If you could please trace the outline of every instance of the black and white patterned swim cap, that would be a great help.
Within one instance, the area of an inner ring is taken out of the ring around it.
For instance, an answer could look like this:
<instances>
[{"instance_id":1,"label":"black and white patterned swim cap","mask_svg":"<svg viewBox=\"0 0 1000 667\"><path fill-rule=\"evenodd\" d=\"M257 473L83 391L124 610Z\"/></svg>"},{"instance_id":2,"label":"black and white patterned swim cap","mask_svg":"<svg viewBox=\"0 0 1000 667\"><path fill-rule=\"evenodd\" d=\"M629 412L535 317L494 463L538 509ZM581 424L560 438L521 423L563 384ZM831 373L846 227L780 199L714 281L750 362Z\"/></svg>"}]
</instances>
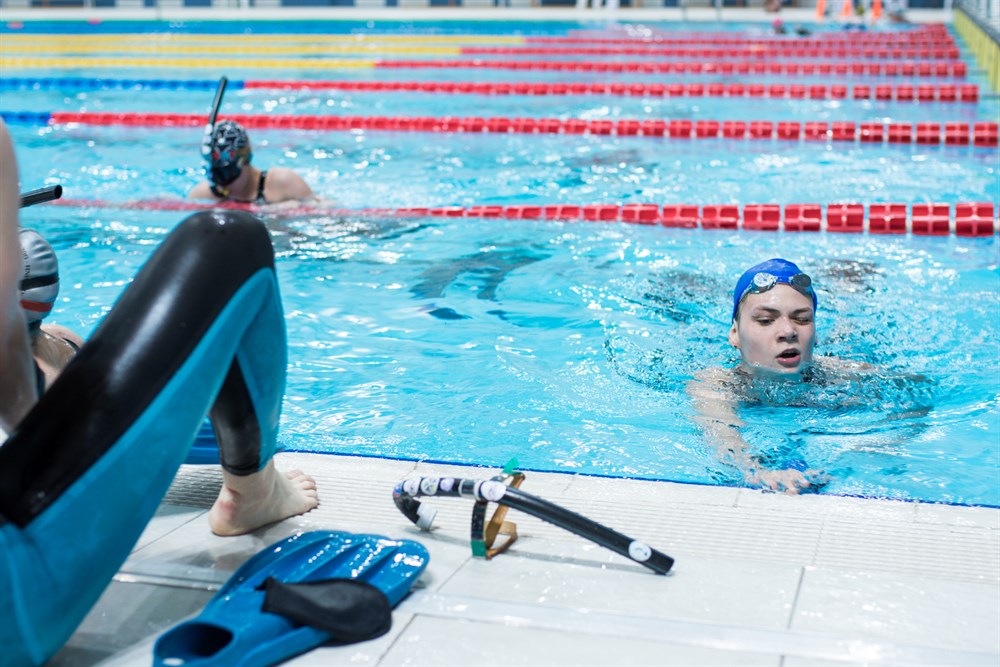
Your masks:
<instances>
[{"instance_id":1,"label":"black and white patterned swim cap","mask_svg":"<svg viewBox=\"0 0 1000 667\"><path fill-rule=\"evenodd\" d=\"M51 311L59 292L59 282L58 265L55 253L47 241L35 230L21 228L18 233L22 252L23 271L20 283L20 305L30 326L43 320Z\"/></svg>"}]
</instances>

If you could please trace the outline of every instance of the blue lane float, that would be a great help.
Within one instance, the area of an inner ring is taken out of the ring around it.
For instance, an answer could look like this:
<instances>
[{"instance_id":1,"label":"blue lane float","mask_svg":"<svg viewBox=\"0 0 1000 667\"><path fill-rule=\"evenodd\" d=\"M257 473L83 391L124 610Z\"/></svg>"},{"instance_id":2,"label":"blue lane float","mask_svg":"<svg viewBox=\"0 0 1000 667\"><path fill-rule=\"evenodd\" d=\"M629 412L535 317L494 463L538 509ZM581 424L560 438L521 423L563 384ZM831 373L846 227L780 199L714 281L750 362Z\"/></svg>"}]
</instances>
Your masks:
<instances>
[{"instance_id":1,"label":"blue lane float","mask_svg":"<svg viewBox=\"0 0 1000 667\"><path fill-rule=\"evenodd\" d=\"M0 79L0 90L23 90L27 89L44 90L191 90L199 91L216 89L218 80L137 79L119 79L76 77L11 77ZM239 89L244 87L244 81L229 81L229 86Z\"/></svg>"},{"instance_id":2,"label":"blue lane float","mask_svg":"<svg viewBox=\"0 0 1000 667\"><path fill-rule=\"evenodd\" d=\"M29 112L23 111L13 112L1 111L0 116L7 125L49 125L52 115L50 112ZM0 81L5 81L1 78Z\"/></svg>"}]
</instances>

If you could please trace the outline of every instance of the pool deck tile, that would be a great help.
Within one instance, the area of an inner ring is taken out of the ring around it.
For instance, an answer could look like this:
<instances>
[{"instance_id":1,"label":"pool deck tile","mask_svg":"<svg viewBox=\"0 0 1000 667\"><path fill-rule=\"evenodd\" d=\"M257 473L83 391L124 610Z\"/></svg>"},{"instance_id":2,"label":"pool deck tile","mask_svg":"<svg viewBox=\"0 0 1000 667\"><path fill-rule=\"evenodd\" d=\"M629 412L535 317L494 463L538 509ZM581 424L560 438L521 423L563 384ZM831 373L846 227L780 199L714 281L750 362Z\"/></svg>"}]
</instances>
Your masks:
<instances>
[{"instance_id":1,"label":"pool deck tile","mask_svg":"<svg viewBox=\"0 0 1000 667\"><path fill-rule=\"evenodd\" d=\"M888 639L898 642L931 646L946 649L979 651L1000 654L1000 638L997 633L1000 623L1000 587L953 581L946 579L887 573L834 570L826 568L806 568L791 629L818 632L852 634L873 640Z\"/></svg>"},{"instance_id":2,"label":"pool deck tile","mask_svg":"<svg viewBox=\"0 0 1000 667\"><path fill-rule=\"evenodd\" d=\"M529 472L522 488L652 545L677 559L672 573L661 578L610 551L528 515L512 510L520 537L508 552L488 561L472 558L468 540L470 502L458 498L433 498L438 514L433 531L421 532L395 509L390 492L397 481L414 474L484 478L495 470L323 455L279 454L279 469L302 468L317 477L322 505L309 513L233 539L211 535L204 516L218 490L220 476L215 466L183 467L163 504L115 580L51 667L149 664L154 637L180 619L196 612L219 585L253 553L295 532L318 529L372 533L421 541L431 554L430 564L410 595L396 608L391 633L366 643L317 649L287 663L293 665L511 664L809 665L997 665L1000 661L1000 552L995 510L818 496L792 497L746 490Z\"/></svg>"},{"instance_id":3,"label":"pool deck tile","mask_svg":"<svg viewBox=\"0 0 1000 667\"><path fill-rule=\"evenodd\" d=\"M591 634L566 632L524 627L518 629L516 642L510 642L492 625L468 621L455 620L441 621L418 616L400 642L396 643L380 664L388 666L417 665L463 666L564 664L571 665L630 665L671 666L729 664L735 659L742 665L780 666L780 655L763 656L751 654L735 655L728 651L633 639L619 639ZM469 652L455 648L454 637L461 637L464 645L483 647Z\"/></svg>"}]
</instances>

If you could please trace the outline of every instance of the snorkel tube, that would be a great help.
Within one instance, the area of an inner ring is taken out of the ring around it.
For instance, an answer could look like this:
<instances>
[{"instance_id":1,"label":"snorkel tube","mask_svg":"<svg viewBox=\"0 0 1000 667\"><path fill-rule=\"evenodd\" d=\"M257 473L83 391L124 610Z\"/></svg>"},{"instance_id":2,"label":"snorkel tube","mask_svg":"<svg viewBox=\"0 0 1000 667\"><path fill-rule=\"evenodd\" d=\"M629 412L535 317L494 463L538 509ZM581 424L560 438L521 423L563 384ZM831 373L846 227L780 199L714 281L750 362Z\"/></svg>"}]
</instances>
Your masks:
<instances>
[{"instance_id":1,"label":"snorkel tube","mask_svg":"<svg viewBox=\"0 0 1000 667\"><path fill-rule=\"evenodd\" d=\"M464 497L474 499L478 504L492 502L522 511L609 549L659 574L667 574L675 561L665 554L581 515L503 483L499 478L487 480L414 477L398 483L393 492L393 499L398 509L412 522L425 531L430 529L436 510L419 502L416 497L431 496ZM474 521L474 543L476 538Z\"/></svg>"},{"instance_id":2,"label":"snorkel tube","mask_svg":"<svg viewBox=\"0 0 1000 667\"><path fill-rule=\"evenodd\" d=\"M227 76L222 76L219 82L211 110L209 116L208 123L205 127L205 132L202 145L202 155L206 160L210 157L211 151L211 140L214 130L218 113L220 109L223 97L228 81Z\"/></svg>"},{"instance_id":3,"label":"snorkel tube","mask_svg":"<svg viewBox=\"0 0 1000 667\"><path fill-rule=\"evenodd\" d=\"M24 193L19 196L19 208L23 208L32 206L36 204L44 203L61 198L63 190L62 185L58 185L48 186Z\"/></svg>"}]
</instances>

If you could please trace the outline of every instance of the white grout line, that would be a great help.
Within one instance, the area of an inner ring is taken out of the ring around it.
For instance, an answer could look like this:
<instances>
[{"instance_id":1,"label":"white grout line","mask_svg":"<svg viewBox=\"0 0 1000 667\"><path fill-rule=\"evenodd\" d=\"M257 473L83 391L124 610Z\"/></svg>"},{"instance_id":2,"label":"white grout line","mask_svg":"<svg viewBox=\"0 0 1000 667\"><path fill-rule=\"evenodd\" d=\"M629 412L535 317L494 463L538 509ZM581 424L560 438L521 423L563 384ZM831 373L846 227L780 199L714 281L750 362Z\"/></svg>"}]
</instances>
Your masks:
<instances>
[{"instance_id":1,"label":"white grout line","mask_svg":"<svg viewBox=\"0 0 1000 667\"><path fill-rule=\"evenodd\" d=\"M789 630L768 630L609 613L590 610L585 611L415 591L396 608L401 612L432 617L483 622L509 627L540 628L558 631L688 645L721 650L760 653L768 655L789 655L842 662L857 662L869 665L950 665L997 667L998 654L882 641L856 636L850 637Z\"/></svg>"}]
</instances>

